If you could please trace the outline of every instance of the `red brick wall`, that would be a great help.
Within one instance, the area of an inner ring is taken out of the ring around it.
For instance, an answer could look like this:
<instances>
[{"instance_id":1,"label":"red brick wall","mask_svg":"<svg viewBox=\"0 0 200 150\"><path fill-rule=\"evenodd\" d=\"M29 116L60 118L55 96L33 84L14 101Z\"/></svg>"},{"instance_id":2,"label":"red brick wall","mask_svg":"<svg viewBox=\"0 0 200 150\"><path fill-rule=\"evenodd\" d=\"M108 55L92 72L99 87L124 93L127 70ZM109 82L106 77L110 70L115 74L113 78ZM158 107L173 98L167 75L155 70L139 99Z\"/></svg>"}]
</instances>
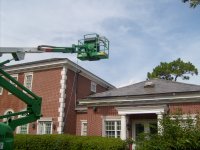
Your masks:
<instances>
[{"instance_id":1,"label":"red brick wall","mask_svg":"<svg viewBox=\"0 0 200 150\"><path fill-rule=\"evenodd\" d=\"M81 134L81 120L87 120L88 126L88 135L91 136L101 136L102 134L102 117L107 116L117 116L117 110L112 106L105 106L101 107L96 107L96 112L93 107L89 107L87 111L87 113L83 114L77 114L77 129L76 134L79 135Z\"/></svg>"},{"instance_id":2,"label":"red brick wall","mask_svg":"<svg viewBox=\"0 0 200 150\"><path fill-rule=\"evenodd\" d=\"M32 91L37 95L42 97L42 111L43 117L52 117L54 122L54 124L58 124L57 121L58 114L59 100L60 93L59 92L60 86L61 72L61 68L57 69L56 69L37 71L33 72ZM0 111L1 115L8 109L10 108L14 110L14 112L16 112L21 111L21 110L26 108L26 104L25 104L20 100L14 96L12 95L8 95L8 93L4 88L3 91L3 95L0 96ZM24 82L24 73L19 73L18 76L18 81L23 84ZM32 123L31 125L30 123L29 128L30 133L36 133L37 125L34 130L32 127ZM55 129L54 133L58 132Z\"/></svg>"},{"instance_id":3,"label":"red brick wall","mask_svg":"<svg viewBox=\"0 0 200 150\"><path fill-rule=\"evenodd\" d=\"M76 76L74 71L68 69L67 74L67 81L66 98L65 117L64 121L65 119L64 133L75 134L76 134L76 125L77 121L80 122L80 120L78 119L76 119L76 113L75 109L76 101L75 99L80 99L85 98L90 95L92 94L91 89L91 80L88 79L81 75L77 73ZM107 90L107 89L99 85L97 85L97 92L102 92ZM73 86L74 84L74 88L72 88ZM75 79L74 77L75 75Z\"/></svg>"},{"instance_id":4,"label":"red brick wall","mask_svg":"<svg viewBox=\"0 0 200 150\"><path fill-rule=\"evenodd\" d=\"M200 112L200 103L181 103L181 104L179 103L177 104L171 104L169 105L170 113L175 113L179 110L183 111L182 112L182 113L187 114L187 113L194 114Z\"/></svg>"},{"instance_id":5,"label":"red brick wall","mask_svg":"<svg viewBox=\"0 0 200 150\"><path fill-rule=\"evenodd\" d=\"M59 103L60 91L59 91L61 87L60 83L61 77L61 72L62 68L56 68L54 69L44 70L38 71L34 71L33 74L32 91L37 95L42 97L43 98L42 103L42 111L43 117L52 117L54 126L55 124L58 128L58 125L57 118L59 115L58 109L60 104ZM74 72L68 69L67 71L66 92L66 100L65 115L66 113L65 122L64 133L75 134L76 132L76 113L75 109L76 99L86 98L89 95L93 93L90 91L91 81L83 76L79 74L76 75L75 82L76 83L73 83L75 74ZM3 95L0 95L0 110L1 116L8 109L10 108L14 110L14 112L16 112L21 111L21 110L26 108L26 104L25 104L14 96L12 95L8 95L8 93L4 88L3 93ZM37 123L30 123L29 128L30 133L31 133L35 134L37 130L37 125L33 130L32 125ZM24 82L24 73L19 73L18 76L18 81L23 84ZM106 90L108 90L107 89L99 85L97 85L97 92L102 92ZM53 133L57 133L57 131L53 129ZM73 84L74 84L74 88L73 89Z\"/></svg>"}]
</instances>

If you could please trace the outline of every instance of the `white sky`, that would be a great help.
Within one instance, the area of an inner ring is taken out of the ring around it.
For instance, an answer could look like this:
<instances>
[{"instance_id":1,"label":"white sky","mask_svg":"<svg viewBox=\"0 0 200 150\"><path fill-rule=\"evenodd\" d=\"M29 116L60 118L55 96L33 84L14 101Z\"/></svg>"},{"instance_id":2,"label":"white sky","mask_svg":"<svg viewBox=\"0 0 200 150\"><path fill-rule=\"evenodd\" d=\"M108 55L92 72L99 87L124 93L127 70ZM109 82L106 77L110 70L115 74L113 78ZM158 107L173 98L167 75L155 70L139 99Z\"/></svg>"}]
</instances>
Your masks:
<instances>
[{"instance_id":1,"label":"white sky","mask_svg":"<svg viewBox=\"0 0 200 150\"><path fill-rule=\"evenodd\" d=\"M163 62L168 62L180 58L186 62L190 61L200 70L200 30L199 26L200 22L200 6L194 9L189 8L189 4L185 4L180 0L104 0L0 0L0 47L8 47L12 46L17 47L35 47L44 44L59 46L70 46L77 43L78 40L83 38L83 35L89 33L97 33L107 37L110 41L110 59L93 62L86 62L78 61L78 64L110 83L118 87L127 85L146 80L147 72L151 72L153 68ZM76 54L27 54L26 58L23 62L52 58L65 57L77 62ZM200 78L199 75L191 78L191 80L183 82L195 84L200 84ZM9 55L3 55L0 59L2 61L12 57Z\"/></svg>"}]
</instances>

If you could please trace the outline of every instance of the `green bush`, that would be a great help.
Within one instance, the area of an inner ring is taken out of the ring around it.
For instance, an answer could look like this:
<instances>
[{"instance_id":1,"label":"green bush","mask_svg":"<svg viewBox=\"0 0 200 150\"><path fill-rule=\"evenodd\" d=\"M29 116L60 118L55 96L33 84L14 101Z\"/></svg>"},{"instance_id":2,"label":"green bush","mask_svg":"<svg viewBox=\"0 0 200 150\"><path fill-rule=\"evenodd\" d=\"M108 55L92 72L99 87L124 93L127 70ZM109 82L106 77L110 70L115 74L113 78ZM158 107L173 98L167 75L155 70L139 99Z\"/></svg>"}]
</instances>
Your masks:
<instances>
[{"instance_id":1,"label":"green bush","mask_svg":"<svg viewBox=\"0 0 200 150\"><path fill-rule=\"evenodd\" d=\"M156 134L152 135L148 134L144 134L140 135L140 137L138 141L136 141L136 149L139 150L200 150L200 124L199 115L196 116L195 123L194 121L194 117L193 120L189 114L185 120L182 115L178 114L178 115L169 116L165 116L161 121L160 119L160 123L162 126L162 128L160 128L161 133Z\"/></svg>"},{"instance_id":2,"label":"green bush","mask_svg":"<svg viewBox=\"0 0 200 150\"><path fill-rule=\"evenodd\" d=\"M85 137L81 136L61 135L15 135L14 145L14 149L17 150L48 150L97 150L124 150L126 145L125 142L119 139L112 138L98 137L91 137L87 136Z\"/></svg>"}]
</instances>

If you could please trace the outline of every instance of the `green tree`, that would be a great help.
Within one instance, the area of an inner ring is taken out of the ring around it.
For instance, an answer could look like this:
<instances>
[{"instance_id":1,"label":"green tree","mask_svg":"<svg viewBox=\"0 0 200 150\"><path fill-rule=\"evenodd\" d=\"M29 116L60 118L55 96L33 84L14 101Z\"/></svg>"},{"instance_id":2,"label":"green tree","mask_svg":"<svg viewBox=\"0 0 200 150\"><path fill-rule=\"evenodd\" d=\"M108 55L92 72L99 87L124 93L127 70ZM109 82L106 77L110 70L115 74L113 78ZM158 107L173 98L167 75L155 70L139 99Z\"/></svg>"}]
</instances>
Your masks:
<instances>
[{"instance_id":1,"label":"green tree","mask_svg":"<svg viewBox=\"0 0 200 150\"><path fill-rule=\"evenodd\" d=\"M190 7L193 7L194 8L198 5L200 5L200 0L182 0L184 3L189 2L190 3Z\"/></svg>"},{"instance_id":2,"label":"green tree","mask_svg":"<svg viewBox=\"0 0 200 150\"><path fill-rule=\"evenodd\" d=\"M148 72L147 75L147 79L157 78L161 79L177 81L177 78L180 77L184 80L189 80L190 78L189 74L190 75L198 75L198 71L197 69L192 63L188 62L187 63L182 61L179 57L178 59L168 63L166 62L161 62L160 65L156 66L153 70L152 73Z\"/></svg>"}]
</instances>

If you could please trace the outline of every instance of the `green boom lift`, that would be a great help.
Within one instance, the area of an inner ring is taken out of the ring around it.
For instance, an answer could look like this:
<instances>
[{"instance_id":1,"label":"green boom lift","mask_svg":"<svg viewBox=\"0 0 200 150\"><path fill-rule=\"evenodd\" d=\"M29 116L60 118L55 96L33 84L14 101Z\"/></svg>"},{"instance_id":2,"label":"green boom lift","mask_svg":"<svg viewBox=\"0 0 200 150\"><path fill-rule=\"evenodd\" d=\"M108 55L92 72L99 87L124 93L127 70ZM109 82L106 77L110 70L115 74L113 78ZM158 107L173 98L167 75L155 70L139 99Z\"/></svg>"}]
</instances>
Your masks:
<instances>
[{"instance_id":1,"label":"green boom lift","mask_svg":"<svg viewBox=\"0 0 200 150\"><path fill-rule=\"evenodd\" d=\"M1 121L6 117L6 121L0 123L0 150L13 150L14 137L13 132L15 131L16 127L25 124L33 122L37 120L42 116L41 112L41 108L42 98L38 96L24 86L3 70L5 64L9 63L12 60L6 60L0 64L0 87L4 88L21 100L27 104L27 109L24 111L8 114L0 116ZM36 48L11 47L0 47L0 56L5 53L11 53L15 61L19 61L24 59L25 53L33 53L52 52L73 53L77 53L77 58L84 61L85 60L94 61L102 59L107 59L109 55L109 43L108 39L97 34L86 34L82 40L79 40L77 45L74 44L70 47L58 47L45 45L41 45ZM19 115L24 116L16 119L11 118Z\"/></svg>"}]
</instances>

